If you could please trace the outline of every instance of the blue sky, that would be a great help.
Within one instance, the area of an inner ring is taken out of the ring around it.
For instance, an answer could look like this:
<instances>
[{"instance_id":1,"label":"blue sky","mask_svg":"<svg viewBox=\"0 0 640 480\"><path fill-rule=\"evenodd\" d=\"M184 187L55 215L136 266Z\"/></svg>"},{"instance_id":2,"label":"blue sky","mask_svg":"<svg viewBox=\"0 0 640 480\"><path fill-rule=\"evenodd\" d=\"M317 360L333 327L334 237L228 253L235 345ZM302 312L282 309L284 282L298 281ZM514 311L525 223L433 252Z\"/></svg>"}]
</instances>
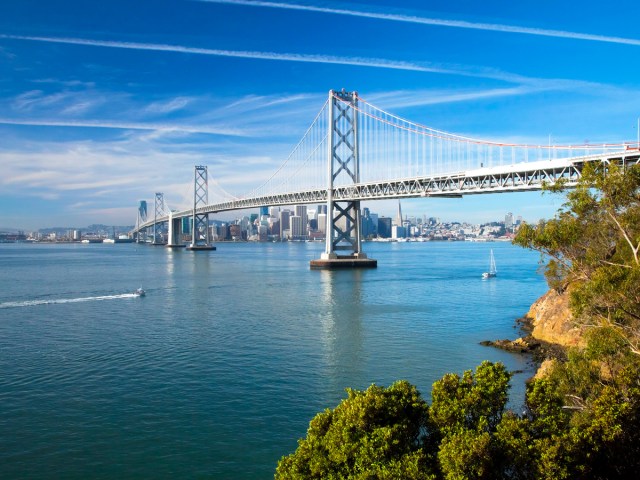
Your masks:
<instances>
[{"instance_id":1,"label":"blue sky","mask_svg":"<svg viewBox=\"0 0 640 480\"><path fill-rule=\"evenodd\" d=\"M0 227L31 229L54 226L84 226L92 223L133 224L138 200L152 201L154 192L161 191L172 209L190 205L194 165L202 163L225 190L240 197L270 175L286 158L324 103L329 89L357 90L365 100L400 116L431 127L482 139L539 144L566 144L635 141L640 110L640 2L465 1L447 2L403 1L321 1L281 2L170 0L2 0L0 12ZM469 196L462 199L419 199L403 201L403 213L477 222L501 219L508 210L531 221L552 216L563 200L538 193ZM367 206L382 214L395 215L395 202L372 202ZM216 200L215 185L211 185L210 200Z\"/></svg>"}]
</instances>

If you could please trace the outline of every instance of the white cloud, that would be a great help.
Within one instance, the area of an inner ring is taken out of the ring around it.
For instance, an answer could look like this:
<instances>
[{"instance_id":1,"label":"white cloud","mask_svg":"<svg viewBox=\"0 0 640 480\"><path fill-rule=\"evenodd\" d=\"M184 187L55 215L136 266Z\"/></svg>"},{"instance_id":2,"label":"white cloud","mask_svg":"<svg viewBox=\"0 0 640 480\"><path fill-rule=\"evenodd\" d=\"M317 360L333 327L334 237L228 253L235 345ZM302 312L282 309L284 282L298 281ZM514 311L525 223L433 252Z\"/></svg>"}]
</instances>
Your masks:
<instances>
[{"instance_id":1,"label":"white cloud","mask_svg":"<svg viewBox=\"0 0 640 480\"><path fill-rule=\"evenodd\" d=\"M284 53L251 51L242 51L191 47L176 45L97 40L77 38L27 36L0 34L0 39L7 39L100 47L149 51L154 51L228 57L278 61L348 65L366 67L453 75L495 79L507 81L514 81L521 78L520 76L500 71L496 69L470 66L431 64L427 62L415 62L399 61L380 58L353 57L313 54Z\"/></svg>"},{"instance_id":2,"label":"white cloud","mask_svg":"<svg viewBox=\"0 0 640 480\"><path fill-rule=\"evenodd\" d=\"M323 13L391 21L436 26L520 34L601 42L636 46L640 46L640 40L636 39L601 35L567 31L488 23L484 23L406 15L387 13L380 13L368 11L342 8L333 8L299 4L246 0L197 0L202 2L283 9Z\"/></svg>"},{"instance_id":3,"label":"white cloud","mask_svg":"<svg viewBox=\"0 0 640 480\"><path fill-rule=\"evenodd\" d=\"M154 114L165 114L173 112L184 109L192 100L183 96L170 99L153 102L146 107L145 110L146 112Z\"/></svg>"},{"instance_id":4,"label":"white cloud","mask_svg":"<svg viewBox=\"0 0 640 480\"><path fill-rule=\"evenodd\" d=\"M143 123L108 121L84 120L70 120L32 119L0 118L0 124L13 125L63 127L88 128L119 129L146 130L166 132L176 132L197 133L215 135L240 136L245 136L249 134L238 129L224 127L171 124Z\"/></svg>"}]
</instances>

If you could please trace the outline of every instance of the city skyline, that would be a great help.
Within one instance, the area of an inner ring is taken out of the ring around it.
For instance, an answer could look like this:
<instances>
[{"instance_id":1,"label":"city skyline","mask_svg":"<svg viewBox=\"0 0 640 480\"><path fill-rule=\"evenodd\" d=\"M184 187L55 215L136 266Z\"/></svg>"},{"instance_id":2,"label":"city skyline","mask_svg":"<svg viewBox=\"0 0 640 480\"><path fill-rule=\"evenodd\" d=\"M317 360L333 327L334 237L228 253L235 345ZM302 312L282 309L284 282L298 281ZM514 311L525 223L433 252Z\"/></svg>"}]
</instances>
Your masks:
<instances>
[{"instance_id":1,"label":"city skyline","mask_svg":"<svg viewBox=\"0 0 640 480\"><path fill-rule=\"evenodd\" d=\"M161 190L171 208L188 208L192 201L193 165L209 165L211 201L224 190L240 197L274 172L289 154L325 100L329 88L356 90L367 100L397 114L428 126L477 138L535 144L565 144L637 141L640 110L640 87L634 59L640 46L635 24L640 8L633 2L619 2L614 10L592 2L563 2L563 8L531 2L506 5L502 2L424 7L424 2L265 2L245 0L181 0L93 3L25 0L0 5L0 133L4 139L0 149L0 226L27 230L49 226L99 223L123 225L134 223L137 203ZM461 199L402 199L403 212L411 216L426 215L481 224L515 210L529 222L552 216L562 203L562 197L531 193L468 196ZM397 201L380 201L361 204L393 218Z\"/></svg>"},{"instance_id":2,"label":"city skyline","mask_svg":"<svg viewBox=\"0 0 640 480\"><path fill-rule=\"evenodd\" d=\"M289 237L291 227L290 220L295 216L303 218L309 231L315 230L321 233L325 233L326 211L326 204L303 204L299 205L268 207L263 207L256 209L237 211L238 215L224 219L210 219L210 226L229 225L242 225L245 229L249 223L262 224L262 220L269 220L269 228L271 228L271 220L277 220L280 235L284 237L284 230L289 230ZM434 222L439 225L463 225L477 227L486 225L502 223L508 227L507 223L520 222L524 221L521 215L506 211L501 217L485 222L470 222L458 219L445 220L439 217L430 216L425 213L418 215L403 215L401 224L408 223L412 226ZM0 226L0 233L9 233L14 232L31 233L57 231L58 232L76 230L83 232L95 233L99 231L105 233L127 234L135 225L112 225L95 222L89 225L68 225L46 226L28 230L16 229L7 230ZM370 216L376 220L384 218L389 221L389 225L399 225L398 218L381 214L367 207L362 207L362 218ZM398 212L401 210L401 202L397 201ZM184 217L183 221L190 221L190 217ZM188 231L191 227L182 227ZM316 221L315 226L310 221Z\"/></svg>"}]
</instances>

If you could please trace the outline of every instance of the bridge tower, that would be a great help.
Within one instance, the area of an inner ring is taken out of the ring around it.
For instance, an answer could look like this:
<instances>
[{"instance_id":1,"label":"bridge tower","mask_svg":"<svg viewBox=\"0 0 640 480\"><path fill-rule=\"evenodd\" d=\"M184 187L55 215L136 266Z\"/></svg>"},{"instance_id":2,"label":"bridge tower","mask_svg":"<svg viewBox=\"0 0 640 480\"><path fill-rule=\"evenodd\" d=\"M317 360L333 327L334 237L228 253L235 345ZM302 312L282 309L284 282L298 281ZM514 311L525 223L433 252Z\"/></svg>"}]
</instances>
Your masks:
<instances>
[{"instance_id":1,"label":"bridge tower","mask_svg":"<svg viewBox=\"0 0 640 480\"><path fill-rule=\"evenodd\" d=\"M310 261L310 268L315 269L360 268L377 268L377 260L367 258L362 250L361 241L361 224L360 201L344 201L334 200L334 187L359 183L358 128L358 93L343 91L330 90L329 94L328 117L329 121L328 142L327 218L325 251L319 259Z\"/></svg>"},{"instance_id":2,"label":"bridge tower","mask_svg":"<svg viewBox=\"0 0 640 480\"><path fill-rule=\"evenodd\" d=\"M153 245L160 245L164 244L159 237L159 228L157 220L160 217L165 216L165 210L164 197L163 193L157 192L155 194L154 218L153 231Z\"/></svg>"},{"instance_id":3,"label":"bridge tower","mask_svg":"<svg viewBox=\"0 0 640 480\"><path fill-rule=\"evenodd\" d=\"M147 202L144 200L140 200L138 209L137 213L136 226L137 227L147 221ZM141 230L137 228L136 239L137 243L144 243L146 239L146 235L147 229Z\"/></svg>"},{"instance_id":4,"label":"bridge tower","mask_svg":"<svg viewBox=\"0 0 640 480\"><path fill-rule=\"evenodd\" d=\"M208 213L198 213L198 207L206 206L208 203L208 171L207 166L195 166L194 175L194 197L192 221L192 239L191 243L186 249L198 251L205 250L216 250L215 246L211 245L209 230Z\"/></svg>"}]
</instances>

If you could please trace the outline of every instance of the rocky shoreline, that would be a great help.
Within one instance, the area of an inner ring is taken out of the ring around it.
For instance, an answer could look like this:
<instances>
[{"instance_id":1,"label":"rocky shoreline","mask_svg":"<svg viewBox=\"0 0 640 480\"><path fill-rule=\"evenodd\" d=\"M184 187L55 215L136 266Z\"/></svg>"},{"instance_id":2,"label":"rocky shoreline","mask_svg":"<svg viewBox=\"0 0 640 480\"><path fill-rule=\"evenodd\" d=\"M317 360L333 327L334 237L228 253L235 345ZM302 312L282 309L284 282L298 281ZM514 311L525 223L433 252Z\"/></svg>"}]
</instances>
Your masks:
<instances>
[{"instance_id":1,"label":"rocky shoreline","mask_svg":"<svg viewBox=\"0 0 640 480\"><path fill-rule=\"evenodd\" d=\"M525 335L513 340L506 339L498 340L486 340L479 343L483 345L502 349L506 351L531 355L535 363L540 367L546 359L565 359L567 347L581 346L583 342L582 330L574 321L569 306L569 296L567 292L559 293L554 290L550 290L536 301L525 316L517 320L516 324Z\"/></svg>"}]
</instances>

